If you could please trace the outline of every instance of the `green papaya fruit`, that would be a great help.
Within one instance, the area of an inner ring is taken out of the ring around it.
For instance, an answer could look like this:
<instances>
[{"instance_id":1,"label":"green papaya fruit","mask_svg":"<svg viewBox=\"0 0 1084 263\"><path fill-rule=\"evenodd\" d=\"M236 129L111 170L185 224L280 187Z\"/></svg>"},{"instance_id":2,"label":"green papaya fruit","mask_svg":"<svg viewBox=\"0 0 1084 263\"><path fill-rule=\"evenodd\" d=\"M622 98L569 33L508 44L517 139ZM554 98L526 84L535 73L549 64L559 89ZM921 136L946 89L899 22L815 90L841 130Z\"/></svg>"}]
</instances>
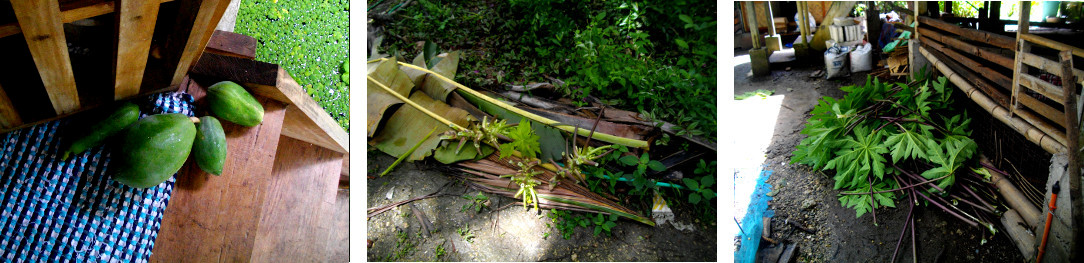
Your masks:
<instances>
[{"instance_id":1,"label":"green papaya fruit","mask_svg":"<svg viewBox=\"0 0 1084 263\"><path fill-rule=\"evenodd\" d=\"M188 117L182 114L159 114L146 117L138 121L127 130L120 149L113 157L117 162L116 169L113 178L123 184L138 188L147 188L155 186L167 180L182 167L191 151L196 133L196 127Z\"/></svg>"},{"instance_id":2,"label":"green papaya fruit","mask_svg":"<svg viewBox=\"0 0 1084 263\"><path fill-rule=\"evenodd\" d=\"M194 154L197 164L204 171L216 175L221 175L227 152L227 145L224 131L219 121L210 115L199 118L200 121L197 126L196 138L193 147Z\"/></svg>"},{"instance_id":3,"label":"green papaya fruit","mask_svg":"<svg viewBox=\"0 0 1084 263\"><path fill-rule=\"evenodd\" d=\"M85 132L81 137L71 142L68 148L63 154L62 159L66 160L73 154L79 154L90 148L100 145L108 138L128 127L133 123L137 121L139 116L139 107L130 102L125 102L113 111L110 115L98 122L93 124L86 130L76 132Z\"/></svg>"},{"instance_id":4,"label":"green papaya fruit","mask_svg":"<svg viewBox=\"0 0 1084 263\"><path fill-rule=\"evenodd\" d=\"M231 81L223 81L215 84L208 88L207 98L207 102L212 113L222 119L231 122L248 127L252 127L261 123L263 118L264 110L261 104L249 93L241 86Z\"/></svg>"}]
</instances>

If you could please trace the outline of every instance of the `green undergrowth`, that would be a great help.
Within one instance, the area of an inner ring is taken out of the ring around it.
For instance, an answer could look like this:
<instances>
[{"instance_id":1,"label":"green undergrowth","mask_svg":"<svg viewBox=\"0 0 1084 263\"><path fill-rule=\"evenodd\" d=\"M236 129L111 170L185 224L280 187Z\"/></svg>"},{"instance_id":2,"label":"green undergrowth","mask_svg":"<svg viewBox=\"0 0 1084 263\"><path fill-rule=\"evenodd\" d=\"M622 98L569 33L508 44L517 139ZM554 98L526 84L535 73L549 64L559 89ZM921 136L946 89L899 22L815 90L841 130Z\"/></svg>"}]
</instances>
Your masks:
<instances>
[{"instance_id":1,"label":"green undergrowth","mask_svg":"<svg viewBox=\"0 0 1084 263\"><path fill-rule=\"evenodd\" d=\"M809 165L818 170L834 170L834 188L846 193L838 198L843 206L855 209L857 218L879 207L895 207L900 195L895 191L886 191L903 186L897 178L909 176L903 173L919 174L937 187L927 191L941 196L956 183L957 174L965 172L964 163L975 155L977 144L970 137L970 119L965 110L954 105L951 93L953 89L943 76L931 81L919 81L912 85L900 83L884 83L870 78L863 86L848 86L840 89L848 93L841 99L826 97L820 99L802 133L808 136L796 147L791 162Z\"/></svg>"},{"instance_id":2,"label":"green undergrowth","mask_svg":"<svg viewBox=\"0 0 1084 263\"><path fill-rule=\"evenodd\" d=\"M623 109L641 113L650 118L670 122L695 135L702 135L714 140L716 136L716 3L712 1L675 1L660 3L646 1L526 0L492 1L452 1L420 0L395 11L384 24L386 31L380 51L409 58L423 50L419 42L432 41L445 49L464 52L455 80L468 86L499 90L510 84L563 81L568 85L558 86L558 91L578 105L586 105L588 95ZM379 17L384 10L376 7L369 15Z\"/></svg>"},{"instance_id":3,"label":"green undergrowth","mask_svg":"<svg viewBox=\"0 0 1084 263\"><path fill-rule=\"evenodd\" d=\"M278 64L284 67L293 77L345 130L349 133L349 52L349 0L290 1L286 0L242 0L238 14L235 32L256 38L259 42L256 54L256 60Z\"/></svg>"}]
</instances>

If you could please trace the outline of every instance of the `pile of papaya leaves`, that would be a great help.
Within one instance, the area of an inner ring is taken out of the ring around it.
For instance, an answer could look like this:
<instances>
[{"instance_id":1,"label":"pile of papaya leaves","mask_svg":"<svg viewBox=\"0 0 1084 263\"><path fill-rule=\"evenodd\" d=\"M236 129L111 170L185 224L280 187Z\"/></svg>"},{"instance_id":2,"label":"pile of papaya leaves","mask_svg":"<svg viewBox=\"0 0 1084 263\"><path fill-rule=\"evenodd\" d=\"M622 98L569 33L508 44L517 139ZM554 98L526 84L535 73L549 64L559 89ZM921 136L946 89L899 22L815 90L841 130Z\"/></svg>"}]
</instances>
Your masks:
<instances>
[{"instance_id":1,"label":"pile of papaya leaves","mask_svg":"<svg viewBox=\"0 0 1084 263\"><path fill-rule=\"evenodd\" d=\"M965 110L954 105L952 95L953 89L942 76L931 82L925 75L910 83L884 83L869 77L864 86L848 86L840 89L848 93L841 99L822 97L801 133L808 136L796 147L791 162L809 165L818 170L834 171L834 188L841 191L839 198L842 205L856 210L856 218L870 212L876 225L876 208L896 207L898 201L909 203L912 208L917 204L931 204L973 226L996 232L992 223L999 213L993 201L996 197L988 182L989 176L984 169L970 169L978 166L970 162L976 156L977 144L970 137L970 119Z\"/></svg>"},{"instance_id":2,"label":"pile of papaya leaves","mask_svg":"<svg viewBox=\"0 0 1084 263\"><path fill-rule=\"evenodd\" d=\"M124 102L109 115L82 129L73 129L83 133L74 135L62 157L66 160L73 155L77 155L89 149L103 144L113 136L121 136L118 150L113 156L116 169L112 176L117 181L125 185L138 188L147 188L159 185L167 180L182 167L191 152L195 152L196 163L205 172L217 175L222 173L227 151L224 131L218 119L212 116L196 118L177 113L151 115L139 120L139 107L130 102ZM251 127L262 123L264 108L244 88L234 82L224 81L215 84L208 88L206 98L211 112L219 118L242 126Z\"/></svg>"}]
</instances>

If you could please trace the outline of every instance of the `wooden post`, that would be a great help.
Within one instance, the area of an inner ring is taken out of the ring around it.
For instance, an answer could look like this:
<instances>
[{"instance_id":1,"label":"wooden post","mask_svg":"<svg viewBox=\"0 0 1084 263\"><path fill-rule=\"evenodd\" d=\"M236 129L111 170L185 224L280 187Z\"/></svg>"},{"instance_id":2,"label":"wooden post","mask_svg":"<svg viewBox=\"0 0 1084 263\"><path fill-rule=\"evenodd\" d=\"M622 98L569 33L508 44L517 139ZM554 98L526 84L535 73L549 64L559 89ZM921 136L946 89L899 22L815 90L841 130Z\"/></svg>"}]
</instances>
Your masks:
<instances>
[{"instance_id":1,"label":"wooden post","mask_svg":"<svg viewBox=\"0 0 1084 263\"><path fill-rule=\"evenodd\" d=\"M43 83L55 111L58 115L76 110L80 107L79 99L65 39L59 6L59 1L10 0L11 4Z\"/></svg>"},{"instance_id":2,"label":"wooden post","mask_svg":"<svg viewBox=\"0 0 1084 263\"><path fill-rule=\"evenodd\" d=\"M1077 104L1076 83L1070 80L1074 79L1073 72L1073 55L1071 50L1063 50L1059 55L1061 66L1062 87L1065 95L1064 111L1065 121L1067 129L1068 167L1066 174L1069 178L1069 184L1072 220L1072 238L1070 238L1070 262L1079 258L1079 252L1074 249L1081 245L1080 240L1083 236L1081 224L1084 224L1084 196L1081 196L1081 182L1080 133L1077 116Z\"/></svg>"},{"instance_id":3,"label":"wooden post","mask_svg":"<svg viewBox=\"0 0 1084 263\"><path fill-rule=\"evenodd\" d=\"M759 36L760 36L758 26L757 26L755 10L753 2L742 2L743 7L746 11L746 24L749 28L753 45L753 49L757 49L761 47L760 45Z\"/></svg>"},{"instance_id":4,"label":"wooden post","mask_svg":"<svg viewBox=\"0 0 1084 263\"><path fill-rule=\"evenodd\" d=\"M880 47L877 44L880 37L881 24L879 18L879 12L876 5L874 1L866 1L866 5L867 36L867 41L876 49Z\"/></svg>"},{"instance_id":5,"label":"wooden post","mask_svg":"<svg viewBox=\"0 0 1084 263\"><path fill-rule=\"evenodd\" d=\"M171 81L171 85L178 85L187 73L190 67L198 60L214 30L230 1L226 0L203 0L194 14L195 18L188 35L187 41L181 53Z\"/></svg>"},{"instance_id":6,"label":"wooden post","mask_svg":"<svg viewBox=\"0 0 1084 263\"><path fill-rule=\"evenodd\" d=\"M150 52L150 45L157 18L158 10L160 5L158 1L126 0L118 0L116 7L116 22L117 36L114 41L116 50L114 62L114 100L120 100L133 96L139 93L147 62L147 58Z\"/></svg>"},{"instance_id":7,"label":"wooden post","mask_svg":"<svg viewBox=\"0 0 1084 263\"><path fill-rule=\"evenodd\" d=\"M809 43L809 39L808 37L811 29L809 26L809 21L807 21L809 13L808 10L808 5L805 1L801 1L797 3L798 5L798 9L799 15L798 15L800 31L800 35L802 42L808 45Z\"/></svg>"},{"instance_id":8,"label":"wooden post","mask_svg":"<svg viewBox=\"0 0 1084 263\"><path fill-rule=\"evenodd\" d=\"M1014 62L1013 77L1012 92L1011 96L1012 100L1012 104L1010 109L1010 113L1014 113L1018 106L1017 96L1019 96L1020 82L1020 74L1026 69L1023 65L1023 53L1030 52L1030 45L1021 36L1026 35L1029 27L1030 1L1020 1L1021 9L1019 15L1019 19L1017 32L1015 42L1017 46L1015 64Z\"/></svg>"}]
</instances>

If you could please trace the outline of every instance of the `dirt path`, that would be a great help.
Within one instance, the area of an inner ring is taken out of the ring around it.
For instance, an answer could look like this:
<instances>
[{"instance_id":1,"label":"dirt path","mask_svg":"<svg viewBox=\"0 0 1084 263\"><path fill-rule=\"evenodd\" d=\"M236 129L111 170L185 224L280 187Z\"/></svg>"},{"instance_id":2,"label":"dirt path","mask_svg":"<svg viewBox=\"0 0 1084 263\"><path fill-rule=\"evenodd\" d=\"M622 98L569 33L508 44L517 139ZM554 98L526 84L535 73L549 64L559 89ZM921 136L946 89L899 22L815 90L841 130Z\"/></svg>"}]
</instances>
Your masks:
<instances>
[{"instance_id":1,"label":"dirt path","mask_svg":"<svg viewBox=\"0 0 1084 263\"><path fill-rule=\"evenodd\" d=\"M471 201L460 197L466 193L474 194L478 192L463 185L441 170L436 162L403 163L387 176L367 180L367 206L376 207L436 192L445 185L443 192L450 195L416 201L412 203L432 224L430 236L425 234L421 222L413 215L411 205L402 205L367 220L367 237L374 245L368 249L367 260L372 261L717 261L717 239L715 226L704 226L678 212L678 220L687 224L697 224L697 230L686 232L679 231L669 224L653 227L627 220L619 220L612 230L612 236L601 235L596 237L591 229L578 228L569 241L562 238L546 212L539 214L514 205L498 211L493 210L514 202L513 199L488 195L492 201L490 208L479 213L460 210ZM368 176L376 176L395 159L376 150L368 153ZM439 247L443 247L444 256L437 258ZM468 242L460 232L474 236Z\"/></svg>"},{"instance_id":2,"label":"dirt path","mask_svg":"<svg viewBox=\"0 0 1084 263\"><path fill-rule=\"evenodd\" d=\"M907 216L909 207L907 202L898 202L898 208L878 209L876 214L878 225L874 225L871 213L856 219L854 210L840 205L831 178L804 165L789 165L792 149L806 136L799 133L817 100L821 96L841 97L844 93L838 89L842 86L864 83L866 76L859 73L840 81L805 77L824 65L820 61L774 65L772 75L764 77L747 77L749 64L735 66L735 94L761 89L774 90L776 95L785 95L772 142L766 153L765 170L774 171L768 181L778 191L768 208L776 211L771 226L773 239L783 242L798 243L798 262L886 262L891 260ZM915 215L918 262L1018 262L1023 260L1015 246L1002 231L992 237L986 232L987 243L981 244L984 232L960 221L938 209L916 206ZM906 238L896 259L899 262L912 262L910 238ZM789 219L809 228L816 234L807 233L786 223ZM789 66L791 71L779 70ZM769 246L765 245L760 248L764 250ZM736 51L740 57L743 52Z\"/></svg>"}]
</instances>

